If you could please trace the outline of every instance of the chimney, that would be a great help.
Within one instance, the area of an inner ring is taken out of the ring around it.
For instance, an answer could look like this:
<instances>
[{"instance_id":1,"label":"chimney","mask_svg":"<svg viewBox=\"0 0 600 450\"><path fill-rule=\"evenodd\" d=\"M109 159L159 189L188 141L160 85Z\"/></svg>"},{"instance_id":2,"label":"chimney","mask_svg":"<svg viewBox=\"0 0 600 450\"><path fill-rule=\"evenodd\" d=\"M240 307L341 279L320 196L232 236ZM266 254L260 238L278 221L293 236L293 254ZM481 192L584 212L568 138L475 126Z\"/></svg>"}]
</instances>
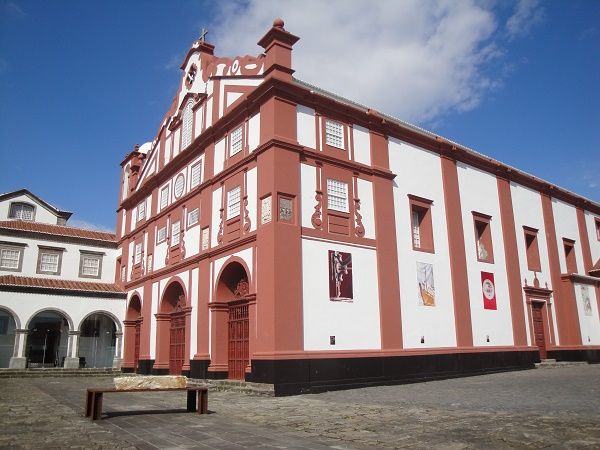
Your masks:
<instances>
[{"instance_id":1,"label":"chimney","mask_svg":"<svg viewBox=\"0 0 600 450\"><path fill-rule=\"evenodd\" d=\"M286 80L291 81L293 72L291 55L293 45L300 39L284 29L284 22L280 17L273 21L273 26L261 39L257 44L265 49L266 58L264 74L266 79L271 76Z\"/></svg>"}]
</instances>

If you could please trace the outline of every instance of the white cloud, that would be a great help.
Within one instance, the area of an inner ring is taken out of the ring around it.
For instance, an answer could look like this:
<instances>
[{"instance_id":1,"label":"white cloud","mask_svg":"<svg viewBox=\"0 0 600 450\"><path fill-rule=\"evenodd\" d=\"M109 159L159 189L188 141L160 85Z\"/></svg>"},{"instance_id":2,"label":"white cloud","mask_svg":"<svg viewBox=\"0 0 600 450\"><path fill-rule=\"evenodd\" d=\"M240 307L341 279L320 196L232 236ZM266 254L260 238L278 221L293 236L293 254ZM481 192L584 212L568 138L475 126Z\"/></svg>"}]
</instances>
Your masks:
<instances>
[{"instance_id":1,"label":"white cloud","mask_svg":"<svg viewBox=\"0 0 600 450\"><path fill-rule=\"evenodd\" d=\"M366 105L406 120L419 122L432 121L449 111L463 111L475 108L486 93L498 86L501 74L491 78L484 73L486 64L502 55L503 50L492 40L498 25L490 2L439 0L426 1L416 0L367 2L355 0L333 0L325 2L313 0L291 1L238 0L233 2L219 2L220 10L216 20L216 31L212 33L218 55L229 56L260 53L256 43L270 27L274 18L280 16L285 20L285 28L302 39L294 46L293 61L296 77Z\"/></svg>"},{"instance_id":2,"label":"white cloud","mask_svg":"<svg viewBox=\"0 0 600 450\"><path fill-rule=\"evenodd\" d=\"M539 23L543 20L545 13L543 8L539 6L539 0L520 0L516 6L514 14L507 20L506 25L507 34L509 39L514 39L528 34L531 30L533 26Z\"/></svg>"},{"instance_id":3,"label":"white cloud","mask_svg":"<svg viewBox=\"0 0 600 450\"><path fill-rule=\"evenodd\" d=\"M71 219L67 221L67 225L72 227L85 229L89 230L106 232L113 233L115 232L114 228L111 228L101 224L97 224L89 222L84 220L76 219Z\"/></svg>"}]
</instances>

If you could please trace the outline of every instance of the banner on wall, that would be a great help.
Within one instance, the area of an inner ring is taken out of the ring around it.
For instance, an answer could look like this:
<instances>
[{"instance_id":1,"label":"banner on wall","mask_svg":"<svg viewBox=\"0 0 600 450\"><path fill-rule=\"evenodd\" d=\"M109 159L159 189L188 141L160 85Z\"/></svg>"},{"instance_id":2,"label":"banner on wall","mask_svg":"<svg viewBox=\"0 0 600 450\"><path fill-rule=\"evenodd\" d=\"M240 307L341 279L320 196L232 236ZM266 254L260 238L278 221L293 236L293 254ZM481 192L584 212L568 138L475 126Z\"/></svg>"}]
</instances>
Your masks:
<instances>
[{"instance_id":1,"label":"banner on wall","mask_svg":"<svg viewBox=\"0 0 600 450\"><path fill-rule=\"evenodd\" d=\"M435 306L435 291L433 271L433 265L428 263L417 262L417 271L418 295L420 304L424 306Z\"/></svg>"},{"instance_id":2,"label":"banner on wall","mask_svg":"<svg viewBox=\"0 0 600 450\"><path fill-rule=\"evenodd\" d=\"M483 299L484 309L491 310L497 310L496 296L494 280L494 274L486 272L481 272L481 276Z\"/></svg>"},{"instance_id":3,"label":"banner on wall","mask_svg":"<svg viewBox=\"0 0 600 450\"><path fill-rule=\"evenodd\" d=\"M329 292L331 301L344 301L351 302L353 299L352 272L352 257L351 253L329 250L328 254L329 262Z\"/></svg>"}]
</instances>

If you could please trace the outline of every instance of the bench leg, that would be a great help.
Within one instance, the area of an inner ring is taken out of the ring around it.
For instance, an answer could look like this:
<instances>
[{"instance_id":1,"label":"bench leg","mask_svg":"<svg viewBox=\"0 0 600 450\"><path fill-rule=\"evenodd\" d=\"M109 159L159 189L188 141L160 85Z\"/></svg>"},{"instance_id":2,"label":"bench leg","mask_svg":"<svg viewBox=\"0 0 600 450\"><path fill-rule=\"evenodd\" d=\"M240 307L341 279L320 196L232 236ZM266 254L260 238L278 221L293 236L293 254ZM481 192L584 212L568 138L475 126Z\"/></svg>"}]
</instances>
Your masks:
<instances>
[{"instance_id":1,"label":"bench leg","mask_svg":"<svg viewBox=\"0 0 600 450\"><path fill-rule=\"evenodd\" d=\"M198 410L199 414L207 414L208 412L208 391L207 389L203 389L198 391Z\"/></svg>"},{"instance_id":2,"label":"bench leg","mask_svg":"<svg viewBox=\"0 0 600 450\"><path fill-rule=\"evenodd\" d=\"M193 390L187 390L187 411L190 412L194 412L197 410L196 399L196 392Z\"/></svg>"},{"instance_id":3,"label":"bench leg","mask_svg":"<svg viewBox=\"0 0 600 450\"><path fill-rule=\"evenodd\" d=\"M103 393L101 392L95 392L93 393L92 414L92 420L97 420L101 418L102 411Z\"/></svg>"},{"instance_id":4,"label":"bench leg","mask_svg":"<svg viewBox=\"0 0 600 450\"><path fill-rule=\"evenodd\" d=\"M92 413L93 397L93 393L87 390L86 394L85 413L85 417L90 417Z\"/></svg>"}]
</instances>

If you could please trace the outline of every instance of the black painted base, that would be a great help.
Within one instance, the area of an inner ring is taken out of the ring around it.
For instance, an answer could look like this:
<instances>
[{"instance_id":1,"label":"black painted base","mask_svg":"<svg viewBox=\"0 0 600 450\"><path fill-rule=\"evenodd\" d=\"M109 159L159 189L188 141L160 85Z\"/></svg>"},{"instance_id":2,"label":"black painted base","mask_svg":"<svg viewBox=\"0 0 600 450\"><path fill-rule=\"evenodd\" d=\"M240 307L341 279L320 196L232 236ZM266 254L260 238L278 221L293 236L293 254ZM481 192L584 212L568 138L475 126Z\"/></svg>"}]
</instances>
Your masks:
<instances>
[{"instance_id":1,"label":"black painted base","mask_svg":"<svg viewBox=\"0 0 600 450\"><path fill-rule=\"evenodd\" d=\"M539 361L539 352L535 351L525 352L482 352L386 357L287 360L252 360L252 373L247 375L246 380L252 382L273 384L277 396L291 395L379 385L407 383L504 371L534 368L534 362Z\"/></svg>"},{"instance_id":2,"label":"black painted base","mask_svg":"<svg viewBox=\"0 0 600 450\"><path fill-rule=\"evenodd\" d=\"M600 363L600 350L594 349L584 349L580 350L555 350L546 352L549 359L556 359L556 361L586 361L593 364L596 363Z\"/></svg>"},{"instance_id":3,"label":"black painted base","mask_svg":"<svg viewBox=\"0 0 600 450\"><path fill-rule=\"evenodd\" d=\"M138 367L136 373L146 375L152 374L152 368L154 364L155 359L151 359L147 360L139 360L138 363Z\"/></svg>"},{"instance_id":4,"label":"black painted base","mask_svg":"<svg viewBox=\"0 0 600 450\"><path fill-rule=\"evenodd\" d=\"M135 373L135 372L134 368L124 367L122 369L122 373Z\"/></svg>"},{"instance_id":5,"label":"black painted base","mask_svg":"<svg viewBox=\"0 0 600 450\"><path fill-rule=\"evenodd\" d=\"M211 360L190 360L190 366L189 377L199 379L206 379L208 372L207 370Z\"/></svg>"},{"instance_id":6,"label":"black painted base","mask_svg":"<svg viewBox=\"0 0 600 450\"><path fill-rule=\"evenodd\" d=\"M212 372L207 372L207 378L210 379L220 380L221 379L227 379L228 377L228 373L227 371L221 372L220 371L218 372L210 371Z\"/></svg>"}]
</instances>

